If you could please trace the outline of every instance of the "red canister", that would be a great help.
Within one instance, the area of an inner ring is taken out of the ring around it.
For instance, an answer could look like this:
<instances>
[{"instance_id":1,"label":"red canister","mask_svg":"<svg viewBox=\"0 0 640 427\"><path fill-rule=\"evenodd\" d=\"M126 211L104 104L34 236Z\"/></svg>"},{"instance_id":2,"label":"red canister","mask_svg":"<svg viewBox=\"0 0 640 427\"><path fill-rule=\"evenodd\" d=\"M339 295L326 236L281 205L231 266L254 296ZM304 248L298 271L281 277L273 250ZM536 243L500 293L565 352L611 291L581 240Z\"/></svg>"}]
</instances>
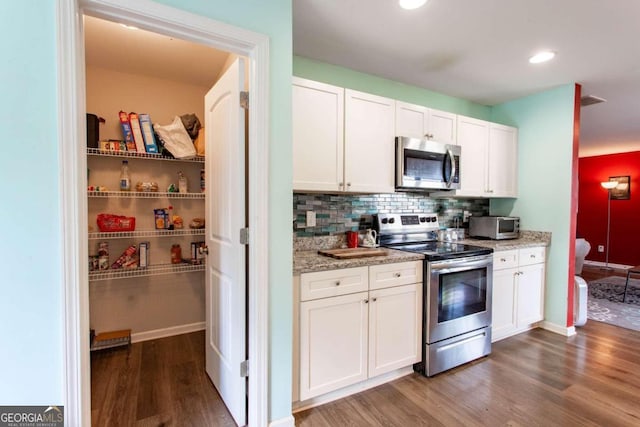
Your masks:
<instances>
[{"instance_id":1,"label":"red canister","mask_svg":"<svg viewBox=\"0 0 640 427\"><path fill-rule=\"evenodd\" d=\"M181 249L180 245L178 244L173 244L171 248L171 263L174 264L178 264L182 262Z\"/></svg>"}]
</instances>

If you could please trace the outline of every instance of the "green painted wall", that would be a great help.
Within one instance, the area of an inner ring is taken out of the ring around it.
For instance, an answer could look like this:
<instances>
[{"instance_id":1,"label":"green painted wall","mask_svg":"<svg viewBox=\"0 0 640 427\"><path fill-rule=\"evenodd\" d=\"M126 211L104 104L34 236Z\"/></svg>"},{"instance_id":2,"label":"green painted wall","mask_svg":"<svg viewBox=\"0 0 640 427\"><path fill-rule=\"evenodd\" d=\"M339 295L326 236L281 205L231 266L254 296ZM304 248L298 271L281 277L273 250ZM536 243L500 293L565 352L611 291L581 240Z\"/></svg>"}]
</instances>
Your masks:
<instances>
[{"instance_id":1,"label":"green painted wall","mask_svg":"<svg viewBox=\"0 0 640 427\"><path fill-rule=\"evenodd\" d=\"M299 56L293 56L293 75L338 86L399 100L436 109L489 121L491 113L490 107L462 99L449 96L418 87L405 84L364 73Z\"/></svg>"},{"instance_id":2,"label":"green painted wall","mask_svg":"<svg viewBox=\"0 0 640 427\"><path fill-rule=\"evenodd\" d=\"M574 99L575 85L569 84L554 89L509 102L493 107L491 120L519 127L518 163L518 199L494 199L491 203L491 214L520 216L522 229L552 232L552 242L548 252L547 279L545 302L545 320L565 328L568 304L568 267L570 241L573 147Z\"/></svg>"}]
</instances>

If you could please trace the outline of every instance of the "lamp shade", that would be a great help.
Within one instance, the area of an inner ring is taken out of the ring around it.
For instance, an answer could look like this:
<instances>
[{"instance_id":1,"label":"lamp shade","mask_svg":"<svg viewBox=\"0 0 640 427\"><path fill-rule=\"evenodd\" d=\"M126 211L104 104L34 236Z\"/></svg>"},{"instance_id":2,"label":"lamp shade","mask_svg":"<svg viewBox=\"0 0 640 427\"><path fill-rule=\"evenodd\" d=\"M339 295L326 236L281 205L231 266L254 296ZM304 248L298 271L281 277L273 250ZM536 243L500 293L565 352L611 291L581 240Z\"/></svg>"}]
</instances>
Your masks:
<instances>
[{"instance_id":1,"label":"lamp shade","mask_svg":"<svg viewBox=\"0 0 640 427\"><path fill-rule=\"evenodd\" d=\"M606 182L601 182L601 186L606 189L609 190L613 189L614 188L618 185L618 182L616 181L604 181Z\"/></svg>"}]
</instances>

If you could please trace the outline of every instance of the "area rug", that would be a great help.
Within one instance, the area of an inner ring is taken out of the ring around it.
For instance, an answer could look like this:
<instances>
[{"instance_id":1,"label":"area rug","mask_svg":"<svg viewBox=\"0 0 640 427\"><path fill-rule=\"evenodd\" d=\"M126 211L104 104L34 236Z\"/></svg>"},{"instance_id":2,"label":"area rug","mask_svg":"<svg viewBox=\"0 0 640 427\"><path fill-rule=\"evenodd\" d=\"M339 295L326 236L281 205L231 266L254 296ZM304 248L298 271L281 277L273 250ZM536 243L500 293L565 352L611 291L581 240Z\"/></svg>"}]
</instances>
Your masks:
<instances>
[{"instance_id":1,"label":"area rug","mask_svg":"<svg viewBox=\"0 0 640 427\"><path fill-rule=\"evenodd\" d=\"M591 281L588 284L589 296L598 299L604 299L615 302L622 302L625 287L626 277L616 276L610 276L604 278ZM630 304L640 305L640 280L631 278L629 281L625 303Z\"/></svg>"},{"instance_id":2,"label":"area rug","mask_svg":"<svg viewBox=\"0 0 640 427\"><path fill-rule=\"evenodd\" d=\"M625 304L618 302L614 302L604 299L596 299L591 297L588 298L587 311L587 318L591 320L602 322L629 329L640 331L640 306L632 304Z\"/></svg>"},{"instance_id":3,"label":"area rug","mask_svg":"<svg viewBox=\"0 0 640 427\"><path fill-rule=\"evenodd\" d=\"M636 279L630 279L625 303L622 302L625 287L626 277L615 276L611 276L589 282L588 289L587 318L593 320L607 323L629 329L640 331L640 280Z\"/></svg>"}]
</instances>

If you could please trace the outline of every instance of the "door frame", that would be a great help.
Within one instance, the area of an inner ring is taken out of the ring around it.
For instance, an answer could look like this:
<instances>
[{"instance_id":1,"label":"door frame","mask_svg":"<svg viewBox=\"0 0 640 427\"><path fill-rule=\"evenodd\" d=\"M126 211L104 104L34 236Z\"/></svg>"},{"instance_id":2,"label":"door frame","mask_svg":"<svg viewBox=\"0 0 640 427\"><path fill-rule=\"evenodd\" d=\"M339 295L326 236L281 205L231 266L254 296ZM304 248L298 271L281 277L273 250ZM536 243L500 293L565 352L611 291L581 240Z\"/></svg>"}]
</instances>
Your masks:
<instances>
[{"instance_id":1,"label":"door frame","mask_svg":"<svg viewBox=\"0 0 640 427\"><path fill-rule=\"evenodd\" d=\"M91 425L88 265L84 260L88 258L86 185L87 186L85 144L86 126L84 41L83 36L83 15L87 14L112 21L120 22L249 57L249 88L251 100L249 108L248 175L249 230L248 297L248 349L250 364L248 392L248 425L268 425L268 320L269 258L262 255L269 253L268 215L269 79L269 40L267 36L147 0L57 0L56 5L57 31L58 97L58 143L60 176L61 245L60 249L62 256L61 275L64 310L64 392L66 420L69 425Z\"/></svg>"}]
</instances>

